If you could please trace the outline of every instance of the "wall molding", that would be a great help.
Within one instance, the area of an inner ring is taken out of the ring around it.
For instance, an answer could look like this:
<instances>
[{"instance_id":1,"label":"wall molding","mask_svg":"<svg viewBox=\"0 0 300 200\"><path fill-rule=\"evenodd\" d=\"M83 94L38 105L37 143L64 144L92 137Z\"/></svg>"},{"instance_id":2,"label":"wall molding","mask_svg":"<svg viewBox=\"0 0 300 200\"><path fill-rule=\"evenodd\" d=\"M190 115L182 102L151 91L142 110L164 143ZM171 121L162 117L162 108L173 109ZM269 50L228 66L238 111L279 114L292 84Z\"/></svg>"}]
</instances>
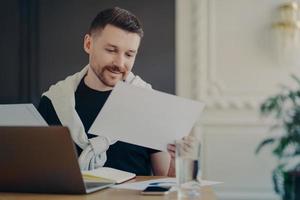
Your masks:
<instances>
[{"instance_id":1,"label":"wall molding","mask_svg":"<svg viewBox=\"0 0 300 200\"><path fill-rule=\"evenodd\" d=\"M250 58L242 61L234 62L236 65L228 66L234 59L234 53L230 54L224 66L219 64L220 55L217 55L217 48L219 44L217 39L223 36L222 28L227 28L227 24L222 23L217 15L222 7L218 4L239 4L238 0L193 0L186 2L187 5L183 6L181 2L177 0L176 41L176 59L176 93L180 96L191 98L205 102L207 109L240 110L257 110L262 102L266 97L279 90L278 83L289 83L289 79L288 75L292 69L286 68L280 68L279 63L273 63L268 54L271 49L268 41L260 47L256 40L260 37L264 38L272 19L268 17L280 2L266 2L262 5L259 1L245 2L254 8L259 4L266 12L260 15L262 23L252 23L250 27L256 30L255 35L250 35L241 41L247 41L246 46L233 48L234 52L242 48L242 54L248 51L254 53L252 61L258 56L257 61L254 60L255 67L251 67L247 64ZM261 72L260 81L261 85L255 83L255 79L253 77L254 85L247 83L248 71L253 74ZM235 69L240 67L247 71L241 74L223 76L222 71L225 66L228 71L236 74ZM244 18L240 21L234 22L234 25L228 24L229 28L242 25ZM225 31L230 40L234 40L235 35L230 35ZM236 80L236 85L231 77L240 76L241 78ZM247 50L249 43L255 43ZM233 12L238 12L238 8L233 8ZM226 7L223 14L227 14ZM244 62L245 66L238 65ZM233 50L230 47L228 51ZM226 50L222 49L222 53Z\"/></svg>"},{"instance_id":2,"label":"wall molding","mask_svg":"<svg viewBox=\"0 0 300 200\"><path fill-rule=\"evenodd\" d=\"M208 109L219 109L252 110L257 109L264 97L259 96L245 97L229 95L227 93L228 89L220 77L217 77L217 69L215 61L215 41L213 40L215 37L215 29L214 31L215 23L215 0L192 0L192 23L191 27L192 31L192 52L194 53L192 56L192 68L191 73L192 97L198 100L201 100L205 102Z\"/></svg>"},{"instance_id":3,"label":"wall molding","mask_svg":"<svg viewBox=\"0 0 300 200\"><path fill-rule=\"evenodd\" d=\"M245 6L249 6L253 16L253 8L266 9L259 17L265 17L272 9L276 2L270 0L262 2L258 0L250 0L241 2L237 0L193 0L184 2L176 0L176 91L177 95L205 102L206 107L193 131L197 136L201 137L202 145L201 157L203 161L201 165L204 179L221 181L225 183L214 187L215 195L222 200L269 200L278 199L272 190L271 173L273 160L268 151L257 156L254 154L255 148L263 138L268 136L270 127L275 121L268 119L262 119L258 113L259 106L264 99L276 90L280 81L287 81L285 69L276 68L272 66L264 66L264 61L268 61L265 56L261 62L259 55L255 62L259 67L250 69L246 62L244 69L256 73L264 73L261 77L271 78L266 81L261 79L263 83L269 83L260 87L250 85L244 89L245 82L249 79L243 79L248 73L241 74L240 85L233 87L231 79L237 74L227 74L223 77L222 71L237 69L228 65L227 59L224 66L219 62L220 55L216 55L215 46L219 45L214 37L220 37L219 41L223 39L222 31L225 26L222 21L215 22L222 26L214 31L215 12L221 11L220 17L235 17L229 8L233 11L244 11ZM265 50L253 44L251 52L258 48L261 54ZM257 27L256 21L249 22L249 26ZM265 24L269 23L267 18L263 18ZM237 19L237 26L242 22ZM226 45L222 52L228 50ZM240 49L248 48L247 44ZM255 37L262 36L258 32ZM228 54L230 59L233 54ZM234 51L240 48L233 48ZM233 50L229 47L228 51Z\"/></svg>"}]
</instances>

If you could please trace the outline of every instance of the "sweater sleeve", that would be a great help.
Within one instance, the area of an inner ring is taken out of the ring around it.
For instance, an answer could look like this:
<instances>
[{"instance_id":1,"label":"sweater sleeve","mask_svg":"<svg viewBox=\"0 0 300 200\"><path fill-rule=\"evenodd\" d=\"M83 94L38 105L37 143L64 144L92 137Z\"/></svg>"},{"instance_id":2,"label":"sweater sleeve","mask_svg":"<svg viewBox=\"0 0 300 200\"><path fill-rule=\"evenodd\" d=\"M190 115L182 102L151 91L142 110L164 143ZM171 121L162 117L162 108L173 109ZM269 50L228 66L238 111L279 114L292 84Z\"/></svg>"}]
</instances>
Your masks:
<instances>
[{"instance_id":1,"label":"sweater sleeve","mask_svg":"<svg viewBox=\"0 0 300 200\"><path fill-rule=\"evenodd\" d=\"M48 124L49 125L62 125L59 119L51 101L48 97L44 96L42 96L39 103L38 108L38 110L39 112Z\"/></svg>"}]
</instances>

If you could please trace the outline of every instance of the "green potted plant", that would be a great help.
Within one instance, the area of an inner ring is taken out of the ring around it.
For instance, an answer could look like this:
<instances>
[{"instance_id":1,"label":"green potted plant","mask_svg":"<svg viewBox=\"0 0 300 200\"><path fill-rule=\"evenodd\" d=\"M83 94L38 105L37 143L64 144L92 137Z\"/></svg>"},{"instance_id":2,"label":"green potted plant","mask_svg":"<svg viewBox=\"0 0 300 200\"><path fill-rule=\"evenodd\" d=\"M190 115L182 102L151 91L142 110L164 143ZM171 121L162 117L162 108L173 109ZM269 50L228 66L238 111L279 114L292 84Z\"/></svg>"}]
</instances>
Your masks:
<instances>
[{"instance_id":1,"label":"green potted plant","mask_svg":"<svg viewBox=\"0 0 300 200\"><path fill-rule=\"evenodd\" d=\"M275 192L280 195L283 200L300 200L300 79L293 75L292 77L297 84L297 88L293 89L283 86L282 90L280 93L270 97L261 104L260 111L263 116L270 116L276 119L276 123L272 126L271 130L275 132L279 130L280 134L274 135L262 141L257 147L256 152L257 153L266 145L271 145L273 148L272 154L278 159L278 165L273 171L273 179Z\"/></svg>"}]
</instances>

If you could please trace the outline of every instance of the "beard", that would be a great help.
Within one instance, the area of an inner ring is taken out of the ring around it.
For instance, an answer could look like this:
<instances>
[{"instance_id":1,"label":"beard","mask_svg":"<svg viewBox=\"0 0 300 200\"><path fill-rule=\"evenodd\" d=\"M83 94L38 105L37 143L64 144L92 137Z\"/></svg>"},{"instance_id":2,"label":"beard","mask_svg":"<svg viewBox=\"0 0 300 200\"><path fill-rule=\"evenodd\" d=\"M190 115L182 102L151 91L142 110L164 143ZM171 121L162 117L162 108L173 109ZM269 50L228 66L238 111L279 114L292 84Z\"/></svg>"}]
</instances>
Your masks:
<instances>
[{"instance_id":1,"label":"beard","mask_svg":"<svg viewBox=\"0 0 300 200\"><path fill-rule=\"evenodd\" d=\"M106 86L110 87L114 87L118 81L120 81L125 80L128 73L126 70L122 70L120 67L113 65L107 65L99 69L101 70L98 70L91 66L91 68L94 73L97 77L100 82L101 82Z\"/></svg>"}]
</instances>

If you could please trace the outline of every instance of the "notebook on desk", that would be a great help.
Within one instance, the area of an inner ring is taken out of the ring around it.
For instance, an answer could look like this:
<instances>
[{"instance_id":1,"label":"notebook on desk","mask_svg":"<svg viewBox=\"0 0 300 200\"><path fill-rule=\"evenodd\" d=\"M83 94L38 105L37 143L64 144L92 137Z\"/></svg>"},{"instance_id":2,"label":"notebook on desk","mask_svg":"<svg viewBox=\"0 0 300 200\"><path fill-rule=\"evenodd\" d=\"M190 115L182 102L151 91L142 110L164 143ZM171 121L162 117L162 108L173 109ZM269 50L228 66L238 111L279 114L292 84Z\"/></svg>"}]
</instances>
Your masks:
<instances>
[{"instance_id":1,"label":"notebook on desk","mask_svg":"<svg viewBox=\"0 0 300 200\"><path fill-rule=\"evenodd\" d=\"M5 192L19 192L42 193L84 194L96 191L113 185L115 182L106 178L101 179L84 181L77 159L75 147L68 129L65 127L53 126L51 127L0 127L0 191Z\"/></svg>"},{"instance_id":2,"label":"notebook on desk","mask_svg":"<svg viewBox=\"0 0 300 200\"><path fill-rule=\"evenodd\" d=\"M102 167L94 170L86 171L82 171L83 178L86 180L100 180L104 178L105 179L112 180L110 181L117 183L115 184L119 184L136 177L136 174L120 170L108 167Z\"/></svg>"}]
</instances>

